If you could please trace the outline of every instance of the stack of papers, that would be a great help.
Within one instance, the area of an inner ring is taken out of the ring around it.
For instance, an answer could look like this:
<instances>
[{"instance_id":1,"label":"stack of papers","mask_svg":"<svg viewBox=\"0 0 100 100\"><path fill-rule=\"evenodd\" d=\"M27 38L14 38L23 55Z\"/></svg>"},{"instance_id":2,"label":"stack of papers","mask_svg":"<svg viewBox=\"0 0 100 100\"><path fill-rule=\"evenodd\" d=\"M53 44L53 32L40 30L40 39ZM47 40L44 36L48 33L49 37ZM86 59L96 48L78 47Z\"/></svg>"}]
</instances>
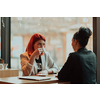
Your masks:
<instances>
[{"instance_id":1,"label":"stack of papers","mask_svg":"<svg viewBox=\"0 0 100 100\"><path fill-rule=\"evenodd\" d=\"M18 76L19 79L23 79L34 80L38 81L43 80L48 80L52 78L50 77L45 77L41 76L43 77L37 76Z\"/></svg>"}]
</instances>

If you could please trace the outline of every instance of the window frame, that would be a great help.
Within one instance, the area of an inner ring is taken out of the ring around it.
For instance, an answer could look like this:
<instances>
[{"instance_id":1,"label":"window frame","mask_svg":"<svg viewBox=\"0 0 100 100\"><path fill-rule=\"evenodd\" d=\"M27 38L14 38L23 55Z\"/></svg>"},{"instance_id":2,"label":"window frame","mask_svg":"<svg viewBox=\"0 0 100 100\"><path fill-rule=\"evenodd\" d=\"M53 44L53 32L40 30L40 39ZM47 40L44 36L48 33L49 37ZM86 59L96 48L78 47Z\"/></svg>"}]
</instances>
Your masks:
<instances>
[{"instance_id":1,"label":"window frame","mask_svg":"<svg viewBox=\"0 0 100 100\"><path fill-rule=\"evenodd\" d=\"M10 65L11 59L10 61L11 57L11 42L10 44L11 40L11 17L1 17L1 57L4 61L4 63L8 63L8 68L11 68L11 63ZM5 28L4 26L3 28L3 24L4 23ZM2 24L2 19L3 21L3 22Z\"/></svg>"}]
</instances>

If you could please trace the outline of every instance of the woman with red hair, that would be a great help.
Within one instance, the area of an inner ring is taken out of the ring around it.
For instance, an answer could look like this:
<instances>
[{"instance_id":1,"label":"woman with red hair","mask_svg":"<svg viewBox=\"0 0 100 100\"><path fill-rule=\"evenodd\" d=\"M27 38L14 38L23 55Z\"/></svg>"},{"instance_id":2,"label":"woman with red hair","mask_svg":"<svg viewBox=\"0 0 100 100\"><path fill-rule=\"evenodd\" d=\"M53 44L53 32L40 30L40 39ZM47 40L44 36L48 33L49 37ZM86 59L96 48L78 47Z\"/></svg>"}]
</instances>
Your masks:
<instances>
[{"instance_id":1,"label":"woman with red hair","mask_svg":"<svg viewBox=\"0 0 100 100\"><path fill-rule=\"evenodd\" d=\"M58 69L58 68L51 57L49 53L46 51L45 51L44 47L45 49L45 44L46 40L44 36L42 34L36 33L31 37L31 38L27 46L25 53L21 54L20 56L21 62L21 66L23 73L24 76L34 75L43 74L57 73Z\"/></svg>"}]
</instances>

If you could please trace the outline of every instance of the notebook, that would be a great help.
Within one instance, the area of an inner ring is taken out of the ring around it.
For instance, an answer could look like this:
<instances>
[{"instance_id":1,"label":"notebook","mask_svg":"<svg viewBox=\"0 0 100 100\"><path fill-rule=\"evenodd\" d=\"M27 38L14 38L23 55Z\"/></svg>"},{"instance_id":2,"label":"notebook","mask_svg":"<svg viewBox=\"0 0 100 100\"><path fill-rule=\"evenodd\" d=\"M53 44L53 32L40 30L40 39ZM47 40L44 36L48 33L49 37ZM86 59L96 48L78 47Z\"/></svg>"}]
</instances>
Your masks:
<instances>
[{"instance_id":1,"label":"notebook","mask_svg":"<svg viewBox=\"0 0 100 100\"><path fill-rule=\"evenodd\" d=\"M48 80L52 78L50 77L45 77L41 76L43 77L37 76L18 76L19 79L23 79L34 80L38 81L43 80Z\"/></svg>"}]
</instances>

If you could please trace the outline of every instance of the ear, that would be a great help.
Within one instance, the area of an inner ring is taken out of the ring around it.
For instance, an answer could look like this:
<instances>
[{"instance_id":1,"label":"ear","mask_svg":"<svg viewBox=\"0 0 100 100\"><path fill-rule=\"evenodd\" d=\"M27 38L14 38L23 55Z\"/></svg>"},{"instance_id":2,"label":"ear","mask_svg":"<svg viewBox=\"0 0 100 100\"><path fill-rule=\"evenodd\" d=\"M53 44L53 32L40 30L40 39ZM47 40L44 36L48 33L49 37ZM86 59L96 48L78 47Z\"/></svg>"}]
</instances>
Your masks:
<instances>
[{"instance_id":1,"label":"ear","mask_svg":"<svg viewBox=\"0 0 100 100\"><path fill-rule=\"evenodd\" d=\"M79 42L75 39L74 42L76 44Z\"/></svg>"}]
</instances>

